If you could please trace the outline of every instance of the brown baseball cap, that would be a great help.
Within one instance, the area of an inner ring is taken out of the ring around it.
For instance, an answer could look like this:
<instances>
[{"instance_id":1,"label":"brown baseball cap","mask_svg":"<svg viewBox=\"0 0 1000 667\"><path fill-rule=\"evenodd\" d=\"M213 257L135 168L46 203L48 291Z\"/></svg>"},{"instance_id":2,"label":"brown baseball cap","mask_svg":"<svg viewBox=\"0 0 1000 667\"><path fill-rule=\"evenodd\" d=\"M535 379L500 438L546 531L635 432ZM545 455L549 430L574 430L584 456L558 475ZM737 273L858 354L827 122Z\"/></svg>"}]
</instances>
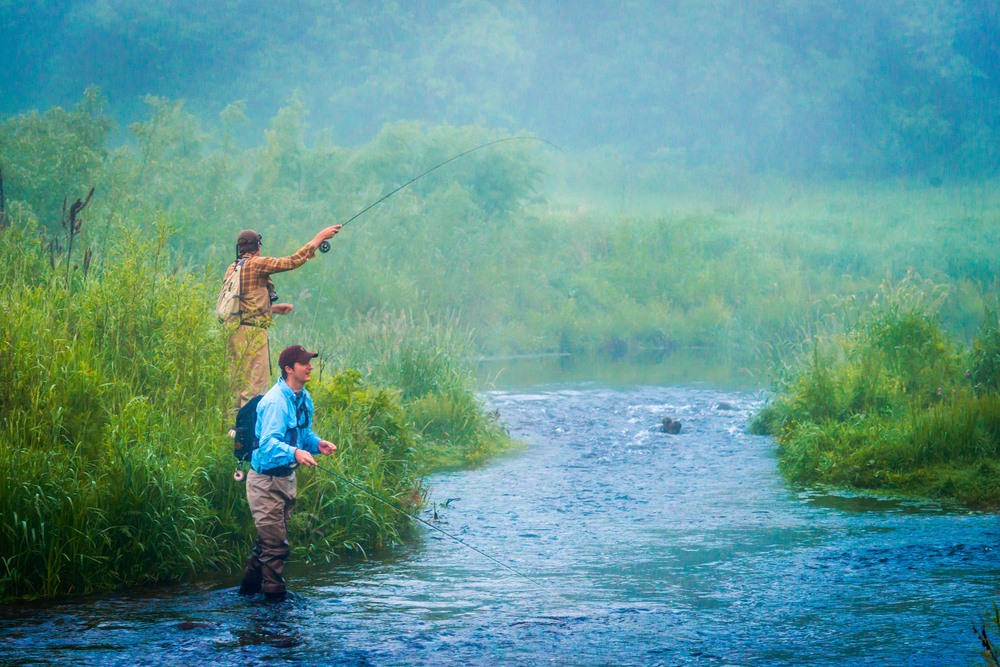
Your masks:
<instances>
[{"instance_id":1,"label":"brown baseball cap","mask_svg":"<svg viewBox=\"0 0 1000 667\"><path fill-rule=\"evenodd\" d=\"M237 247L241 252L245 250L253 251L261 245L262 235L253 230L247 229L239 233L236 241Z\"/></svg>"},{"instance_id":2,"label":"brown baseball cap","mask_svg":"<svg viewBox=\"0 0 1000 667\"><path fill-rule=\"evenodd\" d=\"M246 229L241 231L237 237L237 243L245 242L258 243L261 237L261 236L257 231Z\"/></svg>"},{"instance_id":3,"label":"brown baseball cap","mask_svg":"<svg viewBox=\"0 0 1000 667\"><path fill-rule=\"evenodd\" d=\"M294 366L295 363L306 363L319 356L318 353L310 352L300 345L292 345L284 349L279 356L279 368L283 370L287 367Z\"/></svg>"}]
</instances>

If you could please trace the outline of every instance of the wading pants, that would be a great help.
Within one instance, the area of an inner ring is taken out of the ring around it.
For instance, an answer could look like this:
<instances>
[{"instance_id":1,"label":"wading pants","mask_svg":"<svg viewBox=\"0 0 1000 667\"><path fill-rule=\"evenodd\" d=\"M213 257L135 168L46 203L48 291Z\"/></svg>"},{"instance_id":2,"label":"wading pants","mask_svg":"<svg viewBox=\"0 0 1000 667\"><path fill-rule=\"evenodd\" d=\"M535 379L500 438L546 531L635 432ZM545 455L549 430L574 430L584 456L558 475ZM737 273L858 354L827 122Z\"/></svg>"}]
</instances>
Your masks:
<instances>
[{"instance_id":1,"label":"wading pants","mask_svg":"<svg viewBox=\"0 0 1000 667\"><path fill-rule=\"evenodd\" d=\"M262 590L266 595L279 596L285 593L286 588L283 576L285 561L291 552L287 539L287 523L296 501L296 483L294 473L286 477L263 475L251 470L248 473L246 486L248 502L258 534L258 540L248 559L241 592L252 593Z\"/></svg>"},{"instance_id":2,"label":"wading pants","mask_svg":"<svg viewBox=\"0 0 1000 667\"><path fill-rule=\"evenodd\" d=\"M267 328L248 325L240 325L228 340L229 353L231 358L233 378L236 388L235 407L236 411L255 396L264 392L270 381L270 356Z\"/></svg>"}]
</instances>

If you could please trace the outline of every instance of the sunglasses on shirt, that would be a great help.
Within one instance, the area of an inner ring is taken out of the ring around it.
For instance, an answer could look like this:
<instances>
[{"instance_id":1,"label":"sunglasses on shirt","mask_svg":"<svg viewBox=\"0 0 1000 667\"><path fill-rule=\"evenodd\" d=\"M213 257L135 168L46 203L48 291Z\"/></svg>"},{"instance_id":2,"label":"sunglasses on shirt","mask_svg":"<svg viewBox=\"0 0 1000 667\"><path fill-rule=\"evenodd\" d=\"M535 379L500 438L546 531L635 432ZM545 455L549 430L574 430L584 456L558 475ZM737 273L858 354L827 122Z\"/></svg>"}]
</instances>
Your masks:
<instances>
[{"instance_id":1,"label":"sunglasses on shirt","mask_svg":"<svg viewBox=\"0 0 1000 667\"><path fill-rule=\"evenodd\" d=\"M296 406L296 428L305 428L309 426L310 422L310 417L305 403L305 399L303 397Z\"/></svg>"}]
</instances>

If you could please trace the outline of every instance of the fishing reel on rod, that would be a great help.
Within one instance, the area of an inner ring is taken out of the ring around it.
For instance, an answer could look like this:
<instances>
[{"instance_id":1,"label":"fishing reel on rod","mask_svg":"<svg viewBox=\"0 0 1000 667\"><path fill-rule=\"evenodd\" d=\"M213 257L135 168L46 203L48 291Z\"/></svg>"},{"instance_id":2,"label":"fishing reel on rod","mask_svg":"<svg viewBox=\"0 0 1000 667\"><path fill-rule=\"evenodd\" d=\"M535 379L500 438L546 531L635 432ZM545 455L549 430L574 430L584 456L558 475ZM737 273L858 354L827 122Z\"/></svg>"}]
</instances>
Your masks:
<instances>
[{"instance_id":1,"label":"fishing reel on rod","mask_svg":"<svg viewBox=\"0 0 1000 667\"><path fill-rule=\"evenodd\" d=\"M327 253L331 249L331 245L328 241L324 240L318 245L318 250L323 253Z\"/></svg>"}]
</instances>

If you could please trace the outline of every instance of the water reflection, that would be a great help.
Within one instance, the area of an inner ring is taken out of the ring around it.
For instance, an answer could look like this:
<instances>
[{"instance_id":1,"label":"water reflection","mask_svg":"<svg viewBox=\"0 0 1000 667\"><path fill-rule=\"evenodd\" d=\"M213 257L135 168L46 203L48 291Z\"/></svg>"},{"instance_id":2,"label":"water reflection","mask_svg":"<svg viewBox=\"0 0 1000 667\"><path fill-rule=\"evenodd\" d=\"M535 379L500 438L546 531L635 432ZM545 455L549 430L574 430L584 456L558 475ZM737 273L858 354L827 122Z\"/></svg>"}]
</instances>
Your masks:
<instances>
[{"instance_id":1,"label":"water reflection","mask_svg":"<svg viewBox=\"0 0 1000 667\"><path fill-rule=\"evenodd\" d=\"M303 612L308 608L308 600L299 594L291 593L285 600L275 601L254 598L246 601L243 621L231 624L228 632L233 636L233 640L216 642L219 648L265 645L275 648L286 649L294 648L303 644L303 639L298 629L303 624L311 620L308 614Z\"/></svg>"},{"instance_id":2,"label":"water reflection","mask_svg":"<svg viewBox=\"0 0 1000 667\"><path fill-rule=\"evenodd\" d=\"M799 493L800 499L812 506L853 513L880 512L897 512L909 514L936 514L962 512L960 508L947 506L937 502L922 500L876 496L841 491L833 492L827 492L806 490Z\"/></svg>"}]
</instances>

